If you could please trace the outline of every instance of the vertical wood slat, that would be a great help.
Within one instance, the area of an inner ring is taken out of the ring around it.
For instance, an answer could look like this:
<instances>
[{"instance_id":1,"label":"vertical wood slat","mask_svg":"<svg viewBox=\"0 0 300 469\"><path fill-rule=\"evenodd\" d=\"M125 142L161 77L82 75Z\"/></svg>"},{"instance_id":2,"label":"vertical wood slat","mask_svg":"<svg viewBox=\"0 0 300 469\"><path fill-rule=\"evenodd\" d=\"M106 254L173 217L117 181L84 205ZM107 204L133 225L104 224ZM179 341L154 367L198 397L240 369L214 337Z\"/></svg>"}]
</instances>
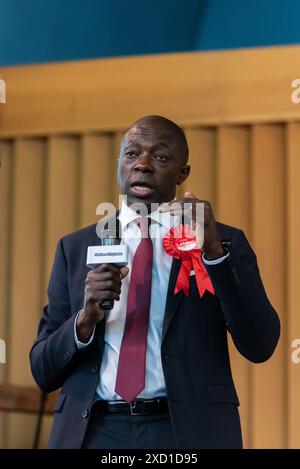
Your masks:
<instances>
[{"instance_id":1,"label":"vertical wood slat","mask_svg":"<svg viewBox=\"0 0 300 469\"><path fill-rule=\"evenodd\" d=\"M45 274L45 281L48 281L53 262L56 245L59 239L64 235L76 230L78 226L79 212L79 202L78 195L80 190L79 185L79 139L76 137L51 137L48 141L47 150L46 185L46 208L44 220L46 245L45 248L47 264Z\"/></svg>"},{"instance_id":2,"label":"vertical wood slat","mask_svg":"<svg viewBox=\"0 0 300 469\"><path fill-rule=\"evenodd\" d=\"M0 142L0 339L7 341L8 311L8 301L9 279L9 267L10 261L9 257L10 243L10 212L11 190L11 183L12 161L13 151L11 142ZM3 381L6 374L6 364L0 364L0 380Z\"/></svg>"},{"instance_id":3,"label":"vertical wood slat","mask_svg":"<svg viewBox=\"0 0 300 469\"><path fill-rule=\"evenodd\" d=\"M287 298L288 302L287 307L288 314L287 321L287 345L288 355L287 359L288 375L287 389L288 397L288 406L287 415L288 421L287 436L288 440L287 444L288 448L300 448L300 363L293 363L291 355L295 349L291 347L292 341L300 338L300 272L299 254L300 250L300 218L299 214L300 196L300 187L299 183L300 169L300 123L289 123L287 129L287 232L288 236L287 251L287 258L288 262L287 271Z\"/></svg>"},{"instance_id":4,"label":"vertical wood slat","mask_svg":"<svg viewBox=\"0 0 300 469\"><path fill-rule=\"evenodd\" d=\"M46 292L48 282L53 263L56 246L59 239L63 236L74 231L78 228L80 209L79 197L80 189L79 167L80 147L80 143L79 138L73 136L49 137L47 144L47 161L45 177L46 183L46 206L44 219L45 229L44 233L45 239L45 263L43 267L44 299L44 303L47 303ZM49 416L44 417L40 446L46 448L53 418Z\"/></svg>"},{"instance_id":5,"label":"vertical wood slat","mask_svg":"<svg viewBox=\"0 0 300 469\"><path fill-rule=\"evenodd\" d=\"M12 155L13 156L12 142L0 142L0 339L6 340L8 313L8 297L7 293L9 288L9 281L8 277L9 273L9 260L10 238L10 212L11 190ZM6 366L0 364L0 380L4 378Z\"/></svg>"},{"instance_id":6,"label":"vertical wood slat","mask_svg":"<svg viewBox=\"0 0 300 469\"><path fill-rule=\"evenodd\" d=\"M96 222L99 218L96 214L96 210L99 203L113 200L113 190L111 182L115 176L112 172L112 165L113 143L112 139L110 135L85 135L82 137L81 148L80 177L81 182L80 187L80 216L79 225L83 227Z\"/></svg>"},{"instance_id":7,"label":"vertical wood slat","mask_svg":"<svg viewBox=\"0 0 300 469\"><path fill-rule=\"evenodd\" d=\"M250 165L249 138L249 129L246 127L220 127L218 133L216 183L217 187L216 208L217 219L222 222L243 229L246 235L249 231L249 218L250 214L249 197L249 169ZM250 415L251 406L250 385L250 364L236 349L229 334L229 342L230 356L234 379L237 389L241 405L240 410L244 447L249 449L250 443L251 424Z\"/></svg>"},{"instance_id":8,"label":"vertical wood slat","mask_svg":"<svg viewBox=\"0 0 300 469\"><path fill-rule=\"evenodd\" d=\"M285 345L285 309L286 305L285 272L286 255L285 232L286 223L285 216L285 137L283 125L255 125L253 129L252 140L251 170L252 182L251 192L252 196L252 237L254 248L257 255L262 277L269 299L281 317L281 337L280 342L273 356L266 364L252 365L252 448L285 448L286 422L286 397L285 393L286 379L285 372L286 366Z\"/></svg>"},{"instance_id":9,"label":"vertical wood slat","mask_svg":"<svg viewBox=\"0 0 300 469\"><path fill-rule=\"evenodd\" d=\"M112 169L112 185L113 189L112 200L111 200L114 204L117 210L117 208L119 208L120 203L120 199L119 197L121 193L120 190L117 177L118 171L118 166L120 155L120 148L122 139L124 135L124 131L119 131L114 134L114 141L112 159L111 165Z\"/></svg>"},{"instance_id":10,"label":"vertical wood slat","mask_svg":"<svg viewBox=\"0 0 300 469\"><path fill-rule=\"evenodd\" d=\"M8 343L9 313L9 292L10 284L9 280L10 266L10 222L11 188L11 176L13 164L13 143L6 141L0 141L0 339L3 340L7 347ZM0 448L6 447L6 433L7 415L0 413ZM0 362L0 382L5 382L7 378L8 364ZM8 350L6 350L6 361L8 361Z\"/></svg>"},{"instance_id":11,"label":"vertical wood slat","mask_svg":"<svg viewBox=\"0 0 300 469\"><path fill-rule=\"evenodd\" d=\"M190 151L189 163L191 167L191 171L187 180L179 188L178 193L178 197L183 196L184 192L187 191L194 193L199 198L205 200L209 200L214 208L215 202L215 176L216 142L216 134L215 129L210 128L188 129L185 131Z\"/></svg>"},{"instance_id":12,"label":"vertical wood slat","mask_svg":"<svg viewBox=\"0 0 300 469\"><path fill-rule=\"evenodd\" d=\"M42 228L44 221L43 207L44 203L44 164L45 150L44 141L37 139L18 139L15 144L15 160L13 176L12 238L11 279L9 354L10 359L8 365L10 383L19 384L32 384L33 380L30 369L28 356L30 348L35 337L38 318L41 306L42 270ZM10 416L8 428L8 444L10 448L31 447L33 439L34 425L36 420L33 416L15 415Z\"/></svg>"}]
</instances>

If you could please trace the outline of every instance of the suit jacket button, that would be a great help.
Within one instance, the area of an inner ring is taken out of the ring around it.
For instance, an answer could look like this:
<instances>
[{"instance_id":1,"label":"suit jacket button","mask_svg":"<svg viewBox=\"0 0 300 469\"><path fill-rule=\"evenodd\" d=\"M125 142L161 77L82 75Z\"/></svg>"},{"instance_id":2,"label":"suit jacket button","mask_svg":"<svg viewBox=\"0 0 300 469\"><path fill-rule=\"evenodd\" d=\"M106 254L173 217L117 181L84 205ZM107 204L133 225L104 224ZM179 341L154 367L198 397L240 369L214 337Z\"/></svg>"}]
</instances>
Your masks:
<instances>
[{"instance_id":1,"label":"suit jacket button","mask_svg":"<svg viewBox=\"0 0 300 469\"><path fill-rule=\"evenodd\" d=\"M94 373L97 373L99 369L99 367L97 366L93 366L91 370L93 374Z\"/></svg>"},{"instance_id":2,"label":"suit jacket button","mask_svg":"<svg viewBox=\"0 0 300 469\"><path fill-rule=\"evenodd\" d=\"M164 355L164 358L167 359L170 357L168 355Z\"/></svg>"},{"instance_id":3,"label":"suit jacket button","mask_svg":"<svg viewBox=\"0 0 300 469\"><path fill-rule=\"evenodd\" d=\"M84 410L81 415L83 419L84 418L87 418L89 414L88 410Z\"/></svg>"},{"instance_id":4,"label":"suit jacket button","mask_svg":"<svg viewBox=\"0 0 300 469\"><path fill-rule=\"evenodd\" d=\"M66 351L64 354L64 356L63 356L65 361L69 360L71 356L71 352L70 351Z\"/></svg>"}]
</instances>

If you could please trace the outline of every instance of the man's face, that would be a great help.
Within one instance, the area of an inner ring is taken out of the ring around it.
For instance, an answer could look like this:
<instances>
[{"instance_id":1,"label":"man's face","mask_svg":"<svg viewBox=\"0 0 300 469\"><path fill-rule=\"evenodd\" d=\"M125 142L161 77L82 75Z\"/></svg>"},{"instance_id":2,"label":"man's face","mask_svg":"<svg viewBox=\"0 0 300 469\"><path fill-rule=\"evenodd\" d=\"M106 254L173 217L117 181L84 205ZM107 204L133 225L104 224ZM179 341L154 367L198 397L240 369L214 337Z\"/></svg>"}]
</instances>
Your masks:
<instances>
[{"instance_id":1,"label":"man's face","mask_svg":"<svg viewBox=\"0 0 300 469\"><path fill-rule=\"evenodd\" d=\"M167 202L173 199L176 194L176 186L182 183L188 175L189 171L189 167L185 164L183 152L176 137L173 132L158 122L150 122L145 123L138 123L127 132L124 137L121 152L118 171L118 178L122 194L127 195L127 204L139 202L146 204Z\"/></svg>"}]
</instances>

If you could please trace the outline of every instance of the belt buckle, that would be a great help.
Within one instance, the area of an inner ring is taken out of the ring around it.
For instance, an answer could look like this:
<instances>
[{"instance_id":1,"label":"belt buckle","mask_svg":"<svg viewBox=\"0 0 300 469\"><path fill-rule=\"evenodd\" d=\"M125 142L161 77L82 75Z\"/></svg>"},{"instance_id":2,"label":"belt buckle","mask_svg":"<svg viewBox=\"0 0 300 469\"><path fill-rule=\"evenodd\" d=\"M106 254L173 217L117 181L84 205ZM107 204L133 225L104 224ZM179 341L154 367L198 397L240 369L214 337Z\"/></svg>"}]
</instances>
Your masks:
<instances>
[{"instance_id":1,"label":"belt buckle","mask_svg":"<svg viewBox=\"0 0 300 469\"><path fill-rule=\"evenodd\" d=\"M130 408L130 412L132 416L139 415L139 413L135 413L134 410L136 406L136 401L133 401L129 403Z\"/></svg>"}]
</instances>

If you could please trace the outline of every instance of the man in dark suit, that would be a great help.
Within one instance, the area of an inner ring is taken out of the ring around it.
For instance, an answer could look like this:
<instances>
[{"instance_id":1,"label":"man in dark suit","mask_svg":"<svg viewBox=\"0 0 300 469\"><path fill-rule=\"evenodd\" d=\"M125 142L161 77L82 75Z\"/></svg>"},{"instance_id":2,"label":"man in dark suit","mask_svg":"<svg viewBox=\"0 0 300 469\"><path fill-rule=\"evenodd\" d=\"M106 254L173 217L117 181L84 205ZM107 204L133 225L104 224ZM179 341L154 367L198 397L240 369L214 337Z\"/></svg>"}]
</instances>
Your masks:
<instances>
[{"instance_id":1,"label":"man in dark suit","mask_svg":"<svg viewBox=\"0 0 300 469\"><path fill-rule=\"evenodd\" d=\"M48 290L49 304L44 308L37 339L33 345L30 356L33 376L42 390L49 392L62 387L55 409L55 417L49 444L49 448L242 448L242 442L238 407L239 403L231 373L227 341L227 330L240 353L252 362L263 362L272 355L280 336L280 321L266 295L259 273L255 255L241 230L216 222L210 202L200 200L190 193L174 204L176 189L189 175L188 148L184 133L176 124L160 116L148 116L137 121L126 133L122 141L118 172L121 193L127 195L127 200L113 217L117 217L122 229L122 240L129 248L129 266L120 268L108 263L91 270L86 267L87 246L100 244L95 225L66 236L59 241ZM197 203L204 203L204 238L200 260L208 273L212 287L200 295L194 273L188 271L189 295L181 291L175 292L182 261L169 256L163 248L163 240L170 227L166 219L180 220L180 209L185 201L191 204L190 219L195 222ZM149 224L132 208L137 201L147 205ZM115 299L112 311L102 310L101 305L104 299ZM151 203L163 204L159 210L151 211Z\"/></svg>"}]
</instances>

